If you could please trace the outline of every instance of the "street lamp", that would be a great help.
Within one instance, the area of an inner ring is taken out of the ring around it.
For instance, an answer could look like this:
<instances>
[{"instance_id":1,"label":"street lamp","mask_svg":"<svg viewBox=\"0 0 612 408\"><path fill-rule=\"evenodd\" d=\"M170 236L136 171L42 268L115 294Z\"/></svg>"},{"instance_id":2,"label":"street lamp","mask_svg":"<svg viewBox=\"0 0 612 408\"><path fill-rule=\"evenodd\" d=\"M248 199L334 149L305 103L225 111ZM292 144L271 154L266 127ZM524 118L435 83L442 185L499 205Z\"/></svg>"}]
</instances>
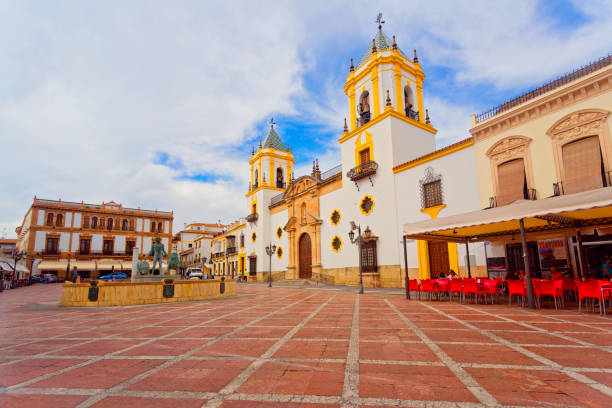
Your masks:
<instances>
[{"instance_id":1,"label":"street lamp","mask_svg":"<svg viewBox=\"0 0 612 408\"><path fill-rule=\"evenodd\" d=\"M16 248L13 253L14 265L13 271L11 272L11 276L10 280L11 284L11 287L14 287L14 282L16 271L17 264L19 260L20 260L26 255L26 251L17 252Z\"/></svg>"},{"instance_id":2,"label":"street lamp","mask_svg":"<svg viewBox=\"0 0 612 408\"><path fill-rule=\"evenodd\" d=\"M272 286L272 282L271 275L272 271L271 266L272 256L276 251L276 245L275 245L271 243L265 248L266 252L266 253L269 257L269 285L267 286L271 287Z\"/></svg>"},{"instance_id":3,"label":"street lamp","mask_svg":"<svg viewBox=\"0 0 612 408\"><path fill-rule=\"evenodd\" d=\"M359 279L360 287L359 294L364 294L363 283L362 260L362 246L371 240L372 233L368 225L366 228L362 236L360 225L355 224L352 220L350 223L351 229L348 234L350 239L351 243L357 244L358 248L359 266ZM355 237L355 229L358 233L359 236Z\"/></svg>"}]
</instances>

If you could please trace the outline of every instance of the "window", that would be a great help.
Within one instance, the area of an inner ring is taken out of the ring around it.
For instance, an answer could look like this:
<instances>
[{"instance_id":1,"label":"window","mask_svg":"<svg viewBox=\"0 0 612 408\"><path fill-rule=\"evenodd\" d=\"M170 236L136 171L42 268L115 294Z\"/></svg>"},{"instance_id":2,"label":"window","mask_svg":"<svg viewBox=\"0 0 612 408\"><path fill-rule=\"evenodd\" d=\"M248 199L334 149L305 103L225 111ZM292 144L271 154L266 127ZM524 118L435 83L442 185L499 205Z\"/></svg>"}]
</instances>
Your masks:
<instances>
[{"instance_id":1,"label":"window","mask_svg":"<svg viewBox=\"0 0 612 408\"><path fill-rule=\"evenodd\" d=\"M518 200L526 198L527 192L525 169L524 160L521 158L508 161L503 163L498 166L498 186L497 205L506 205Z\"/></svg>"},{"instance_id":2,"label":"window","mask_svg":"<svg viewBox=\"0 0 612 408\"><path fill-rule=\"evenodd\" d=\"M359 115L359 124L360 126L370 121L370 112L369 97L369 93L366 89L361 95L359 99L358 111Z\"/></svg>"},{"instance_id":3,"label":"window","mask_svg":"<svg viewBox=\"0 0 612 408\"><path fill-rule=\"evenodd\" d=\"M276 181L276 187L279 188L284 188L284 180L282 168L278 167L280 168L277 168Z\"/></svg>"},{"instance_id":4,"label":"window","mask_svg":"<svg viewBox=\"0 0 612 408\"><path fill-rule=\"evenodd\" d=\"M129 229L130 231L134 231L135 227L133 226L135 226L134 221L135 220L131 219L129 221Z\"/></svg>"},{"instance_id":5,"label":"window","mask_svg":"<svg viewBox=\"0 0 612 408\"><path fill-rule=\"evenodd\" d=\"M377 261L376 244L375 240L363 244L361 248L361 258L362 268L363 272L377 272Z\"/></svg>"},{"instance_id":6,"label":"window","mask_svg":"<svg viewBox=\"0 0 612 408\"><path fill-rule=\"evenodd\" d=\"M90 239L82 239L84 238L80 239L79 248L79 254L89 254L90 252L90 246L91 242Z\"/></svg>"},{"instance_id":7,"label":"window","mask_svg":"<svg viewBox=\"0 0 612 408\"><path fill-rule=\"evenodd\" d=\"M56 218L56 226L60 227L64 226L63 214L58 214Z\"/></svg>"},{"instance_id":8,"label":"window","mask_svg":"<svg viewBox=\"0 0 612 408\"><path fill-rule=\"evenodd\" d=\"M423 184L424 208L427 208L443 204L441 184L441 180L437 180Z\"/></svg>"},{"instance_id":9,"label":"window","mask_svg":"<svg viewBox=\"0 0 612 408\"><path fill-rule=\"evenodd\" d=\"M364 215L369 215L372 211L374 206L374 202L372 197L368 195L364 196L360 203L360 207L361 211Z\"/></svg>"},{"instance_id":10,"label":"window","mask_svg":"<svg viewBox=\"0 0 612 408\"><path fill-rule=\"evenodd\" d=\"M84 216L83 219L83 228L89 228L90 222L90 217L88 216Z\"/></svg>"},{"instance_id":11,"label":"window","mask_svg":"<svg viewBox=\"0 0 612 408\"><path fill-rule=\"evenodd\" d=\"M163 231L163 223L161 222L158 223L158 227L157 229L158 233L162 233Z\"/></svg>"},{"instance_id":12,"label":"window","mask_svg":"<svg viewBox=\"0 0 612 408\"><path fill-rule=\"evenodd\" d=\"M189 248L192 248L193 245L190 243L188 245Z\"/></svg>"},{"instance_id":13,"label":"window","mask_svg":"<svg viewBox=\"0 0 612 408\"><path fill-rule=\"evenodd\" d=\"M598 136L592 136L573 141L562 146L562 156L564 172L563 187L563 193L570 194L600 188L605 185L604 170L599 140Z\"/></svg>"},{"instance_id":14,"label":"window","mask_svg":"<svg viewBox=\"0 0 612 408\"><path fill-rule=\"evenodd\" d=\"M277 249L277 256L279 259L282 258L283 252L282 247L279 246Z\"/></svg>"},{"instance_id":15,"label":"window","mask_svg":"<svg viewBox=\"0 0 612 408\"><path fill-rule=\"evenodd\" d=\"M282 235L283 231L281 227L279 226L276 231L276 234L279 239L283 236Z\"/></svg>"},{"instance_id":16,"label":"window","mask_svg":"<svg viewBox=\"0 0 612 408\"><path fill-rule=\"evenodd\" d=\"M54 217L53 213L49 213L47 214L46 225L49 226L53 226L53 223Z\"/></svg>"},{"instance_id":17,"label":"window","mask_svg":"<svg viewBox=\"0 0 612 408\"><path fill-rule=\"evenodd\" d=\"M341 217L341 215L339 211L338 210L334 210L331 215L330 217L331 223L335 226L339 224Z\"/></svg>"},{"instance_id":18,"label":"window","mask_svg":"<svg viewBox=\"0 0 612 408\"><path fill-rule=\"evenodd\" d=\"M127 231L128 229L128 220L126 219L125 218L122 222L122 229L123 231Z\"/></svg>"},{"instance_id":19,"label":"window","mask_svg":"<svg viewBox=\"0 0 612 408\"><path fill-rule=\"evenodd\" d=\"M133 252L133 248L135 247L136 243L136 241L132 240L127 240L126 243L126 253L127 255L131 255Z\"/></svg>"},{"instance_id":20,"label":"window","mask_svg":"<svg viewBox=\"0 0 612 408\"><path fill-rule=\"evenodd\" d=\"M243 247L245 246L245 237L243 233L241 233L240 238L240 246Z\"/></svg>"},{"instance_id":21,"label":"window","mask_svg":"<svg viewBox=\"0 0 612 408\"><path fill-rule=\"evenodd\" d=\"M337 252L341 249L342 245L342 242L340 237L336 235L337 236L334 236L331 242L331 246L334 251Z\"/></svg>"},{"instance_id":22,"label":"window","mask_svg":"<svg viewBox=\"0 0 612 408\"><path fill-rule=\"evenodd\" d=\"M253 203L251 207L251 213L253 214L257 213L257 204L255 203Z\"/></svg>"},{"instance_id":23,"label":"window","mask_svg":"<svg viewBox=\"0 0 612 408\"><path fill-rule=\"evenodd\" d=\"M302 223L306 223L307 222L306 209L306 204L304 203L302 203L301 208L300 215L301 213L301 221Z\"/></svg>"},{"instance_id":24,"label":"window","mask_svg":"<svg viewBox=\"0 0 612 408\"><path fill-rule=\"evenodd\" d=\"M107 223L107 228L108 230L112 230L113 224L113 220L112 218L108 218Z\"/></svg>"},{"instance_id":25,"label":"window","mask_svg":"<svg viewBox=\"0 0 612 408\"><path fill-rule=\"evenodd\" d=\"M45 254L58 254L59 238L57 237L49 237L46 240Z\"/></svg>"},{"instance_id":26,"label":"window","mask_svg":"<svg viewBox=\"0 0 612 408\"><path fill-rule=\"evenodd\" d=\"M156 228L155 227L155 222L150 221L150 232L155 232Z\"/></svg>"},{"instance_id":27,"label":"window","mask_svg":"<svg viewBox=\"0 0 612 408\"><path fill-rule=\"evenodd\" d=\"M259 178L258 171L259 170L255 169L254 176L253 189L254 189L258 188L258 184Z\"/></svg>"},{"instance_id":28,"label":"window","mask_svg":"<svg viewBox=\"0 0 612 408\"><path fill-rule=\"evenodd\" d=\"M360 164L362 165L370 162L370 149L368 148L364 149L359 152Z\"/></svg>"},{"instance_id":29,"label":"window","mask_svg":"<svg viewBox=\"0 0 612 408\"><path fill-rule=\"evenodd\" d=\"M414 98L412 90L408 84L404 88L404 107L405 115L415 120L418 120L418 112L413 109L414 105Z\"/></svg>"},{"instance_id":30,"label":"window","mask_svg":"<svg viewBox=\"0 0 612 408\"><path fill-rule=\"evenodd\" d=\"M101 217L100 220L99 225L99 229L104 229L105 225L105 218Z\"/></svg>"},{"instance_id":31,"label":"window","mask_svg":"<svg viewBox=\"0 0 612 408\"><path fill-rule=\"evenodd\" d=\"M104 240L103 243L103 254L106 255L111 255L113 254L114 246L114 240Z\"/></svg>"}]
</instances>

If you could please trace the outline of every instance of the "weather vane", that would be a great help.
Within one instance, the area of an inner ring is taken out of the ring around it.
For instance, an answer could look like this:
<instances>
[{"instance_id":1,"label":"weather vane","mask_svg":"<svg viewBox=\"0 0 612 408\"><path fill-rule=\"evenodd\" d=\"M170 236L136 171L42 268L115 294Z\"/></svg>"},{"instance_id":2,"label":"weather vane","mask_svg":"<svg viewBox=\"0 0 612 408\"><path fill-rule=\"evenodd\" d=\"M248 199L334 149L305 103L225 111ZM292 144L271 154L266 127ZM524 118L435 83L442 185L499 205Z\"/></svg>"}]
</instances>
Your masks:
<instances>
[{"instance_id":1,"label":"weather vane","mask_svg":"<svg viewBox=\"0 0 612 408\"><path fill-rule=\"evenodd\" d=\"M275 124L276 124L273 117L270 119L270 124L272 129Z\"/></svg>"},{"instance_id":2,"label":"weather vane","mask_svg":"<svg viewBox=\"0 0 612 408\"><path fill-rule=\"evenodd\" d=\"M380 29L382 28L382 24L386 23L384 22L386 21L382 20L382 13L379 12L376 19L376 23L378 24L378 28Z\"/></svg>"}]
</instances>

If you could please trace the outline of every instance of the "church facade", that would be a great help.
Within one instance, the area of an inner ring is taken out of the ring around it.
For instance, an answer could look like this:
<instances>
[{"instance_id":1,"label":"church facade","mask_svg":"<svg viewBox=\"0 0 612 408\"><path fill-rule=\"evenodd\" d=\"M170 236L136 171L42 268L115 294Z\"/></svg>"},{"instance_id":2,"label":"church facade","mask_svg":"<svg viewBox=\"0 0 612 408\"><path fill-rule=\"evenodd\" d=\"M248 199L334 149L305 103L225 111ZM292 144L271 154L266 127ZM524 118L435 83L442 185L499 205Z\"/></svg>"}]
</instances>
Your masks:
<instances>
[{"instance_id":1,"label":"church facade","mask_svg":"<svg viewBox=\"0 0 612 408\"><path fill-rule=\"evenodd\" d=\"M424 106L423 87L425 76L416 56L408 58L380 28L361 60L354 66L353 61L344 87L349 109L344 131L338 138L340 149L339 165L323 173L315 160L311 174L296 177L292 171L295 159L272 125L264 143L250 155L250 189L246 195L248 211L241 234L246 258L244 265L251 279L268 280L271 269L273 279L313 279L335 284L358 285L360 263L365 286L402 287L407 261L410 278L428 278L454 271L467 277L466 247L424 241L408 242L405 261L401 229L404 223L480 209L480 204L473 142L470 138L436 151L435 129ZM481 245L470 245L469 261L472 276L486 276L484 249ZM359 251L348 234L353 229L367 239ZM277 248L270 254L272 245Z\"/></svg>"}]
</instances>

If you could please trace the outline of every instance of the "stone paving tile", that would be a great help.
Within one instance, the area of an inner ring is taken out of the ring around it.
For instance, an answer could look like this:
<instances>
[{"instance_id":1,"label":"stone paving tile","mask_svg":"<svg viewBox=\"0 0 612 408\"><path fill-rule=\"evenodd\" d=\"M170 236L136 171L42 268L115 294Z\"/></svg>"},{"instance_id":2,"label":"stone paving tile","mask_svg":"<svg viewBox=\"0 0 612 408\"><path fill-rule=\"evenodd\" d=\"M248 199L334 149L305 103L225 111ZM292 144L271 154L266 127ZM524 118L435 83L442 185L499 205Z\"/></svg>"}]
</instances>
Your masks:
<instances>
[{"instance_id":1,"label":"stone paving tile","mask_svg":"<svg viewBox=\"0 0 612 408\"><path fill-rule=\"evenodd\" d=\"M303 340L289 340L275 353L273 357L280 358L299 358L322 359L343 359L347 356L349 341L336 341L332 342L316 340L311 340L307 341Z\"/></svg>"},{"instance_id":2,"label":"stone paving tile","mask_svg":"<svg viewBox=\"0 0 612 408\"><path fill-rule=\"evenodd\" d=\"M434 329L423 329L423 331L432 341L437 342L451 341L458 342L476 342L485 343L493 341L490 338L476 331L469 329L461 330L463 329L456 330Z\"/></svg>"},{"instance_id":3,"label":"stone paving tile","mask_svg":"<svg viewBox=\"0 0 612 408\"><path fill-rule=\"evenodd\" d=\"M130 338L143 338L160 337L181 329L173 326L150 326L141 328L122 333L121 335L115 337Z\"/></svg>"},{"instance_id":4,"label":"stone paving tile","mask_svg":"<svg viewBox=\"0 0 612 408\"><path fill-rule=\"evenodd\" d=\"M432 366L411 366L370 364L362 363L360 366L359 387L361 397L386 398L395 398L415 400L474 402L479 402L474 396L455 376L448 368Z\"/></svg>"},{"instance_id":5,"label":"stone paving tile","mask_svg":"<svg viewBox=\"0 0 612 408\"><path fill-rule=\"evenodd\" d=\"M553 361L568 367L608 368L611 368L610 361L612 354L603 350L593 349L575 348L560 347L554 348L547 348L535 346L525 346L525 348Z\"/></svg>"},{"instance_id":6,"label":"stone paving tile","mask_svg":"<svg viewBox=\"0 0 612 408\"><path fill-rule=\"evenodd\" d=\"M307 327L299 330L297 332L294 336L294 338L314 338L337 339L348 339L350 336L350 328L328 328L324 327L320 328L311 328Z\"/></svg>"},{"instance_id":7,"label":"stone paving tile","mask_svg":"<svg viewBox=\"0 0 612 408\"><path fill-rule=\"evenodd\" d=\"M251 401L226 401L219 407L224 408L339 408L341 405L327 404L299 403L268 402Z\"/></svg>"},{"instance_id":8,"label":"stone paving tile","mask_svg":"<svg viewBox=\"0 0 612 408\"><path fill-rule=\"evenodd\" d=\"M324 396L341 395L344 381L344 364L338 363L283 362L266 362L243 385L238 388L238 392L247 393L272 394L288 394L296 395L306 394Z\"/></svg>"},{"instance_id":9,"label":"stone paving tile","mask_svg":"<svg viewBox=\"0 0 612 408\"><path fill-rule=\"evenodd\" d=\"M61 388L109 388L119 383L162 364L165 360L123 359L125 360L111 359L109 360L101 360L31 384L30 387Z\"/></svg>"},{"instance_id":10,"label":"stone paving tile","mask_svg":"<svg viewBox=\"0 0 612 408\"><path fill-rule=\"evenodd\" d=\"M50 355L85 356L100 356L111 353L142 343L140 340L118 340L110 339L108 340L99 340L83 344L77 344L77 345L50 353Z\"/></svg>"},{"instance_id":11,"label":"stone paving tile","mask_svg":"<svg viewBox=\"0 0 612 408\"><path fill-rule=\"evenodd\" d=\"M243 360L221 361L182 360L171 366L163 369L140 381L128 387L128 389L137 390L178 391L185 391L216 392L226 385L251 362Z\"/></svg>"},{"instance_id":12,"label":"stone paving tile","mask_svg":"<svg viewBox=\"0 0 612 408\"><path fill-rule=\"evenodd\" d=\"M230 335L230 337L234 338L281 338L289 332L293 328L289 327L282 327L262 326L258 326L254 325L243 328Z\"/></svg>"},{"instance_id":13,"label":"stone paving tile","mask_svg":"<svg viewBox=\"0 0 612 408\"><path fill-rule=\"evenodd\" d=\"M549 331L558 332L582 332L603 333L605 330L605 328L599 328L595 327L594 328L595 324L590 324L589 327L583 325L564 322L557 322L553 323L533 323L532 325L539 328Z\"/></svg>"},{"instance_id":14,"label":"stone paving tile","mask_svg":"<svg viewBox=\"0 0 612 408\"><path fill-rule=\"evenodd\" d=\"M612 373L608 373L588 372L584 372L583 375L600 383L603 384L607 385L608 387L612 387Z\"/></svg>"},{"instance_id":15,"label":"stone paving tile","mask_svg":"<svg viewBox=\"0 0 612 408\"><path fill-rule=\"evenodd\" d=\"M575 333L564 333L565 336L586 342L596 345L603 346L608 346L606 347L612 346L612 335L608 334L590 333L585 334Z\"/></svg>"},{"instance_id":16,"label":"stone paving tile","mask_svg":"<svg viewBox=\"0 0 612 408\"><path fill-rule=\"evenodd\" d=\"M400 361L440 362L439 359L425 343L392 343L370 342L368 343L361 343L359 349L359 355L361 360L375 360Z\"/></svg>"},{"instance_id":17,"label":"stone paving tile","mask_svg":"<svg viewBox=\"0 0 612 408\"><path fill-rule=\"evenodd\" d=\"M195 327L185 330L184 330L179 333L170 336L170 337L191 338L213 338L224 335L236 329L232 327L210 327L206 326L204 327Z\"/></svg>"},{"instance_id":18,"label":"stone paving tile","mask_svg":"<svg viewBox=\"0 0 612 408\"><path fill-rule=\"evenodd\" d=\"M515 344L531 344L554 345L577 345L581 343L569 340L550 334L539 332L509 332L495 331L494 334Z\"/></svg>"},{"instance_id":19,"label":"stone paving tile","mask_svg":"<svg viewBox=\"0 0 612 408\"><path fill-rule=\"evenodd\" d=\"M480 329L487 330L501 330L506 331L510 330L517 331L535 331L538 329L532 329L516 323L512 322L491 322L473 321L469 323Z\"/></svg>"},{"instance_id":20,"label":"stone paving tile","mask_svg":"<svg viewBox=\"0 0 612 408\"><path fill-rule=\"evenodd\" d=\"M92 406L95 408L132 408L136 407L159 408L199 408L207 401L202 399L182 398L148 398L134 397L112 396L104 399Z\"/></svg>"},{"instance_id":21,"label":"stone paving tile","mask_svg":"<svg viewBox=\"0 0 612 408\"><path fill-rule=\"evenodd\" d=\"M0 394L0 407L5 408L73 408L83 401L87 399L87 396L73 395L50 395L28 394L24 394L4 395Z\"/></svg>"},{"instance_id":22,"label":"stone paving tile","mask_svg":"<svg viewBox=\"0 0 612 408\"><path fill-rule=\"evenodd\" d=\"M0 386L6 387L21 383L55 371L63 369L85 361L81 359L59 359L41 358L39 359L31 359L19 361L9 364L0 366Z\"/></svg>"},{"instance_id":23,"label":"stone paving tile","mask_svg":"<svg viewBox=\"0 0 612 408\"><path fill-rule=\"evenodd\" d=\"M121 356L176 356L187 352L205 344L208 340L195 340L173 339L170 338L166 339L155 340L151 342L122 352L117 355Z\"/></svg>"},{"instance_id":24,"label":"stone paving tile","mask_svg":"<svg viewBox=\"0 0 612 408\"><path fill-rule=\"evenodd\" d=\"M541 365L541 363L503 345L495 346L490 345L452 344L439 344L439 347L447 353L452 358L457 362L466 363L495 364L524 365Z\"/></svg>"},{"instance_id":25,"label":"stone paving tile","mask_svg":"<svg viewBox=\"0 0 612 408\"><path fill-rule=\"evenodd\" d=\"M228 357L259 357L278 340L267 340L251 339L247 340L235 339L223 339L195 353L194 356Z\"/></svg>"},{"instance_id":26,"label":"stone paving tile","mask_svg":"<svg viewBox=\"0 0 612 408\"><path fill-rule=\"evenodd\" d=\"M559 372L545 370L531 371L526 370L504 369L466 368L501 404L514 405L547 406L554 407L612 407L612 398L601 393Z\"/></svg>"},{"instance_id":27,"label":"stone paving tile","mask_svg":"<svg viewBox=\"0 0 612 408\"><path fill-rule=\"evenodd\" d=\"M60 348L78 344L82 341L75 340L53 339L43 341L38 341L9 348L1 351L1 353L7 356L32 355L43 353L51 352Z\"/></svg>"},{"instance_id":28,"label":"stone paving tile","mask_svg":"<svg viewBox=\"0 0 612 408\"><path fill-rule=\"evenodd\" d=\"M420 341L420 339L413 330L409 328L401 329L374 329L360 328L359 332L360 340L377 340L400 341Z\"/></svg>"}]
</instances>

